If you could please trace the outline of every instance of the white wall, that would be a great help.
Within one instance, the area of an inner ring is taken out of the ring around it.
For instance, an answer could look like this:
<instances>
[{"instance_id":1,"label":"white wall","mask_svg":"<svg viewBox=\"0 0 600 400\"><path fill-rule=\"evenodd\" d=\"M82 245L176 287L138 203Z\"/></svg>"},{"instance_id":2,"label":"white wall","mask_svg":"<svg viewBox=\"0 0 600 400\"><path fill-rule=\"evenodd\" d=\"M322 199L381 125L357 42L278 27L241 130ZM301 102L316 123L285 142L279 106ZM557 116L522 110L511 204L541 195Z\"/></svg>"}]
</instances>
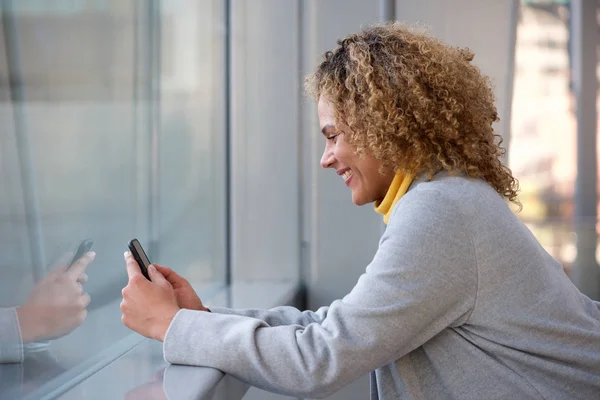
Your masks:
<instances>
[{"instance_id":1,"label":"white wall","mask_svg":"<svg viewBox=\"0 0 600 400\"><path fill-rule=\"evenodd\" d=\"M298 65L299 1L259 0L254 1L234 0L231 4L232 50L231 92L232 110L231 140L232 248L233 279L238 282L259 281L296 281L299 274L299 162L298 139L300 86Z\"/></svg>"}]
</instances>

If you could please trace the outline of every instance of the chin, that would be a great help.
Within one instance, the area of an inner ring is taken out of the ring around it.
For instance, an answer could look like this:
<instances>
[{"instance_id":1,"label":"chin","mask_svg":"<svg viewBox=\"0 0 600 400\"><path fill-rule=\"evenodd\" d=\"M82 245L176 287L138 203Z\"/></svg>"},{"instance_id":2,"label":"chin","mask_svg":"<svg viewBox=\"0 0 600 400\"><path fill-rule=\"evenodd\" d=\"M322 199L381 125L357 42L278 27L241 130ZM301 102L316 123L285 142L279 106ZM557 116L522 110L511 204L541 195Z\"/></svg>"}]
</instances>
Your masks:
<instances>
[{"instance_id":1,"label":"chin","mask_svg":"<svg viewBox=\"0 0 600 400\"><path fill-rule=\"evenodd\" d=\"M352 201L355 205L360 206L362 206L372 202L373 201L369 201L364 195L360 194L354 194L353 192L352 197Z\"/></svg>"}]
</instances>

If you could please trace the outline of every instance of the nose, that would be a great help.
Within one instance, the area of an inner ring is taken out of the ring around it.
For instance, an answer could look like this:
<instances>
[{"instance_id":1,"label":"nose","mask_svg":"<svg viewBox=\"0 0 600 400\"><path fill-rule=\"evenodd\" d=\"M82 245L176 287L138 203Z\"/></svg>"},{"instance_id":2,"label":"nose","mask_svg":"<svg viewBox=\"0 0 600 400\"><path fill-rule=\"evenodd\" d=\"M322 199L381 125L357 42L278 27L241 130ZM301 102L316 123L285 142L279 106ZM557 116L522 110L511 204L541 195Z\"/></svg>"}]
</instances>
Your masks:
<instances>
[{"instance_id":1,"label":"nose","mask_svg":"<svg viewBox=\"0 0 600 400\"><path fill-rule=\"evenodd\" d=\"M332 168L335 161L335 157L332 150L328 144L325 147L324 152L321 159L320 164L323 168Z\"/></svg>"}]
</instances>

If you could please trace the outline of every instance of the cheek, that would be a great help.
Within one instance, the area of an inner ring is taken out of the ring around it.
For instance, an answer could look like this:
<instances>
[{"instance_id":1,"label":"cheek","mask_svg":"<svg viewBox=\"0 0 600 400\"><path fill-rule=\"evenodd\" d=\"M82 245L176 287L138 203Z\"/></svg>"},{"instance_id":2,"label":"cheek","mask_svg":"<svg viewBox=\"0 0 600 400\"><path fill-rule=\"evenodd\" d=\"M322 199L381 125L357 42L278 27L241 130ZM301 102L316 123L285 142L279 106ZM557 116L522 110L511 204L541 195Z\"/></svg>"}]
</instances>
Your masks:
<instances>
[{"instance_id":1,"label":"cheek","mask_svg":"<svg viewBox=\"0 0 600 400\"><path fill-rule=\"evenodd\" d=\"M336 143L334 149L334 153L337 159L344 164L349 167L356 166L360 163L360 158L356 155L351 147L340 138Z\"/></svg>"},{"instance_id":2,"label":"cheek","mask_svg":"<svg viewBox=\"0 0 600 400\"><path fill-rule=\"evenodd\" d=\"M381 175L380 171L381 163L375 159L370 157L362 158L357 164L358 169L359 168L360 172L363 177L367 187L378 191L381 186L385 186L385 177Z\"/></svg>"}]
</instances>

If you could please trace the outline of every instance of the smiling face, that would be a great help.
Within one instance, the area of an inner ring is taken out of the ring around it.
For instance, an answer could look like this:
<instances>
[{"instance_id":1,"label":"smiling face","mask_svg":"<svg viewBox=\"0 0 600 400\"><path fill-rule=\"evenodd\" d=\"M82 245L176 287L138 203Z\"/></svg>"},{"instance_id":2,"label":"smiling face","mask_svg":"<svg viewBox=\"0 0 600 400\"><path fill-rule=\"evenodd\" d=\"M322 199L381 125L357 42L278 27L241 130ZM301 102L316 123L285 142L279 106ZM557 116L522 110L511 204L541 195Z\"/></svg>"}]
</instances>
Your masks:
<instances>
[{"instance_id":1,"label":"smiling face","mask_svg":"<svg viewBox=\"0 0 600 400\"><path fill-rule=\"evenodd\" d=\"M335 169L352 192L352 200L357 206L382 200L385 196L394 176L394 171L389 171L383 174L379 172L382 163L370 154L358 155L350 145L344 141L344 133L336 126L335 122L333 105L321 96L318 102L318 113L321 131L325 137L326 143L321 162L321 167Z\"/></svg>"}]
</instances>

